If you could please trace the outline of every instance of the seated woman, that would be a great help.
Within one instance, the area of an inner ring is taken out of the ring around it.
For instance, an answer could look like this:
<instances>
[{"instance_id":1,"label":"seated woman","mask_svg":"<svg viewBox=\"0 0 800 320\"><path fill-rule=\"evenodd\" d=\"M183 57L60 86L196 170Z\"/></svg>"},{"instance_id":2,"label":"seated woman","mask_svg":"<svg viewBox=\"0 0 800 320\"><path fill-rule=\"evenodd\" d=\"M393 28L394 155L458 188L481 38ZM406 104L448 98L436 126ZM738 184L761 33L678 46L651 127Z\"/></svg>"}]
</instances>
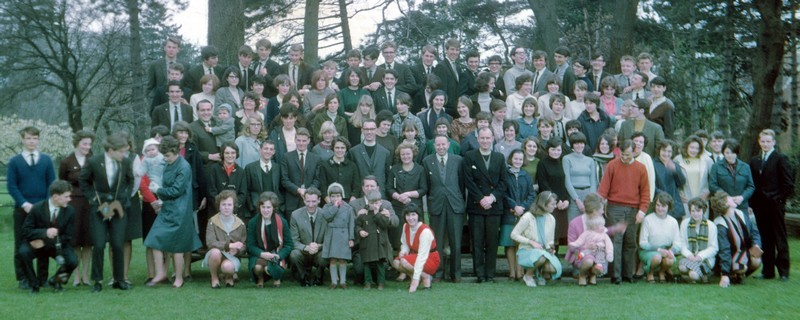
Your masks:
<instances>
[{"instance_id":1,"label":"seated woman","mask_svg":"<svg viewBox=\"0 0 800 320\"><path fill-rule=\"evenodd\" d=\"M236 192L231 190L223 190L214 198L218 206L219 213L209 218L209 225L206 231L206 242L209 249L202 263L203 267L210 268L211 286L214 290L221 288L220 284L219 273L222 272L227 287L232 287L234 283L234 274L239 271L241 264L240 258L245 252L246 247L245 243L247 235L246 227L243 221L234 214L236 201Z\"/></svg>"},{"instance_id":2,"label":"seated woman","mask_svg":"<svg viewBox=\"0 0 800 320\"><path fill-rule=\"evenodd\" d=\"M280 287L282 276L285 270L285 261L293 249L293 245L289 223L276 213L279 207L279 198L274 192L263 192L258 199L260 217L252 217L247 226L247 250L249 254L249 269L259 288L263 288L265 280L273 279L273 287Z\"/></svg>"},{"instance_id":3,"label":"seated woman","mask_svg":"<svg viewBox=\"0 0 800 320\"><path fill-rule=\"evenodd\" d=\"M656 283L653 275L656 267L658 269L659 283L666 283L666 274L671 274L670 269L674 263L675 259L675 253L681 253L680 243L680 234L677 220L668 214L673 208L673 199L668 193L660 192L655 195L654 202L655 212L647 215L641 225L639 241L639 257L642 263L642 267L647 274L647 280L651 283Z\"/></svg>"},{"instance_id":4,"label":"seated woman","mask_svg":"<svg viewBox=\"0 0 800 320\"><path fill-rule=\"evenodd\" d=\"M715 258L718 251L717 230L716 225L708 219L704 219L704 213L707 208L707 203L700 198L693 198L688 202L689 208L690 218L683 220L680 225L680 231L682 243L681 254L684 257L680 260L679 269L681 273L687 275L693 283L701 279L703 283L709 282L707 277L711 272L715 263Z\"/></svg>"},{"instance_id":5,"label":"seated woman","mask_svg":"<svg viewBox=\"0 0 800 320\"><path fill-rule=\"evenodd\" d=\"M556 207L557 197L553 192L545 191L538 195L535 206L525 213L512 231L511 238L520 244L517 253L517 263L525 269L523 280L527 286L531 287L542 286L546 284L543 275L550 274L552 280L560 277L562 269L560 261L556 256L554 248L555 226L555 219L552 214Z\"/></svg>"},{"instance_id":6,"label":"seated woman","mask_svg":"<svg viewBox=\"0 0 800 320\"><path fill-rule=\"evenodd\" d=\"M762 253L760 233L748 215L737 209L736 200L724 191L718 191L710 200L711 208L716 216L714 222L717 227L717 239L719 248L718 255L718 261L721 275L720 287L726 288L731 284L742 284L744 278L757 270L761 265L761 257Z\"/></svg>"},{"instance_id":7,"label":"seated woman","mask_svg":"<svg viewBox=\"0 0 800 320\"><path fill-rule=\"evenodd\" d=\"M439 252L436 250L437 244L433 232L429 227L420 221L421 208L412 202L403 209L405 221L401 237L401 248L399 252L399 256L392 262L392 266L399 272L411 276L412 281L409 287L409 293L416 292L421 280L424 289L431 289L431 275L438 269L440 262Z\"/></svg>"}]
</instances>

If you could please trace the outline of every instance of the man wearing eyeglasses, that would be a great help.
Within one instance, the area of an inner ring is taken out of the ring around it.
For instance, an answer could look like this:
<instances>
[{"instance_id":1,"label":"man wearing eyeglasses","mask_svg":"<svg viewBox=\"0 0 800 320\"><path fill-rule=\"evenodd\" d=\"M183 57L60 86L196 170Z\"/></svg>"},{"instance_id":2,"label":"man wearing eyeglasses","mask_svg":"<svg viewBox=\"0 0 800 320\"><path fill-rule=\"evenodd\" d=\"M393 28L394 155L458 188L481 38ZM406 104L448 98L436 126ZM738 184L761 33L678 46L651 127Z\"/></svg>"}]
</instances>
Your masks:
<instances>
[{"instance_id":1,"label":"man wearing eyeglasses","mask_svg":"<svg viewBox=\"0 0 800 320\"><path fill-rule=\"evenodd\" d=\"M512 50L512 54L511 58L514 63L514 65L506 71L503 80L505 84L505 89L506 97L516 92L515 83L516 78L524 74L528 74L533 78L533 73L526 68L527 54L525 48L520 47L516 47Z\"/></svg>"}]
</instances>

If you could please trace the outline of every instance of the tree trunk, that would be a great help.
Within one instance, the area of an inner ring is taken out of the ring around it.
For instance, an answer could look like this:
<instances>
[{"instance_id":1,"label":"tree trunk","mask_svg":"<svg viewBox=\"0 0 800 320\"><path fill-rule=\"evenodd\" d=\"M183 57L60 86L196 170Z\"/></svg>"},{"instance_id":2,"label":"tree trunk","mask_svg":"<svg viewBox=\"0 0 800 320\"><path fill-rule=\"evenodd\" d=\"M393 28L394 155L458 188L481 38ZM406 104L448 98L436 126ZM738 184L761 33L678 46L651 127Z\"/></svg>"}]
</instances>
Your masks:
<instances>
[{"instance_id":1,"label":"tree trunk","mask_svg":"<svg viewBox=\"0 0 800 320\"><path fill-rule=\"evenodd\" d=\"M244 24L244 5L243 0L208 0L208 44L213 45L218 49L219 55L219 65L224 66L232 65L238 62L238 49L244 42L245 29Z\"/></svg>"},{"instance_id":2,"label":"tree trunk","mask_svg":"<svg viewBox=\"0 0 800 320\"><path fill-rule=\"evenodd\" d=\"M319 33L319 22L318 18L319 16L320 0L306 0L304 27L304 37L303 41L304 47L304 54L303 58L306 63L313 66L317 65L318 61Z\"/></svg>"},{"instance_id":3,"label":"tree trunk","mask_svg":"<svg viewBox=\"0 0 800 320\"><path fill-rule=\"evenodd\" d=\"M782 2L775 0L766 0L762 1L754 1L753 5L762 16L758 22L759 32L757 40L758 49L754 50L752 74L754 88L752 113L747 132L742 140L742 147L741 158L748 159L754 154L758 133L763 129L773 127L772 118L772 111L774 107L775 95L775 84L781 70L784 52L784 40L785 32L781 17Z\"/></svg>"},{"instance_id":4,"label":"tree trunk","mask_svg":"<svg viewBox=\"0 0 800 320\"><path fill-rule=\"evenodd\" d=\"M353 49L352 42L352 38L350 29L349 22L347 7L347 0L338 0L339 8L339 12L340 16L342 33L344 49L345 54L346 54Z\"/></svg>"},{"instance_id":5,"label":"tree trunk","mask_svg":"<svg viewBox=\"0 0 800 320\"><path fill-rule=\"evenodd\" d=\"M610 57L606 57L607 64L605 69L612 74L618 73L620 69L619 59L623 56L633 54L634 26L638 19L637 12L639 0L616 0L614 6L610 45L611 47Z\"/></svg>"},{"instance_id":6,"label":"tree trunk","mask_svg":"<svg viewBox=\"0 0 800 320\"><path fill-rule=\"evenodd\" d=\"M729 115L734 103L736 91L734 90L736 67L736 63L733 48L733 44L735 40L733 29L735 10L733 0L726 0L726 15L727 19L725 19L723 45L724 45L723 54L724 65L721 102L718 115L719 117L719 124L718 128L727 136L731 136L731 129L729 121Z\"/></svg>"},{"instance_id":7,"label":"tree trunk","mask_svg":"<svg viewBox=\"0 0 800 320\"><path fill-rule=\"evenodd\" d=\"M798 85L799 78L798 71L798 58L797 49L800 41L798 31L798 20L796 16L796 11L798 4L798 0L792 0L792 10L791 14L792 18L791 28L792 27L790 39L791 39L793 49L791 53L792 58L791 67L791 98L790 102L791 110L791 145L793 146L800 142L800 109L800 105L798 102L798 89L800 89Z\"/></svg>"},{"instance_id":8,"label":"tree trunk","mask_svg":"<svg viewBox=\"0 0 800 320\"><path fill-rule=\"evenodd\" d=\"M140 150L143 143L148 137L150 118L148 112L148 104L146 100L145 90L143 86L145 82L141 53L141 28L139 14L139 0L126 0L128 14L130 37L130 61L132 73L131 76L131 95L132 99L131 104L134 111L134 140L136 144L135 150Z\"/></svg>"},{"instance_id":9,"label":"tree trunk","mask_svg":"<svg viewBox=\"0 0 800 320\"><path fill-rule=\"evenodd\" d=\"M534 13L536 23L534 44L536 48L546 51L548 55L552 55L555 50L559 45L560 41L561 33L558 23L557 9L558 5L558 0L528 0L529 5ZM551 68L555 66L554 59L547 59Z\"/></svg>"}]
</instances>

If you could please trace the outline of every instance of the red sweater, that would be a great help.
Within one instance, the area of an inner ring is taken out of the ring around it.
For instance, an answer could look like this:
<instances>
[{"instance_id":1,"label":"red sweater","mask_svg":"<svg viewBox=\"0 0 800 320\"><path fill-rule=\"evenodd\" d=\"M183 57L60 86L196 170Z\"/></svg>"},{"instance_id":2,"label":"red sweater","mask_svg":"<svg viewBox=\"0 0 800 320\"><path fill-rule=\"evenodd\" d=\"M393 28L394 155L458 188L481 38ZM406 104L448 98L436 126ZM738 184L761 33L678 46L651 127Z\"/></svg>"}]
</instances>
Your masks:
<instances>
[{"instance_id":1,"label":"red sweater","mask_svg":"<svg viewBox=\"0 0 800 320\"><path fill-rule=\"evenodd\" d=\"M609 162L607 166L598 190L598 194L610 202L630 207L633 207L645 212L650 204L649 193L649 182L645 166L634 160L632 164L624 164L618 157Z\"/></svg>"}]
</instances>

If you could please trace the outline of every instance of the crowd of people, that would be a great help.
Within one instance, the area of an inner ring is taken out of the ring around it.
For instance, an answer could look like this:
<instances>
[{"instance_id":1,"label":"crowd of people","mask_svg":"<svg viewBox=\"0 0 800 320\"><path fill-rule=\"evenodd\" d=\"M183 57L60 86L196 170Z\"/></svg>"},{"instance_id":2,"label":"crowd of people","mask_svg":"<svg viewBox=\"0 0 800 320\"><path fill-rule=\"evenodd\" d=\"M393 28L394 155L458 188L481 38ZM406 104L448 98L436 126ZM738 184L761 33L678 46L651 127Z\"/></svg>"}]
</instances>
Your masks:
<instances>
[{"instance_id":1,"label":"crowd of people","mask_svg":"<svg viewBox=\"0 0 800 320\"><path fill-rule=\"evenodd\" d=\"M487 57L487 69L480 70L481 53L469 49L462 60L459 40L447 39L442 60L432 44L422 47L420 63L410 66L395 60L398 45L392 41L347 53L344 71L332 60L317 69L302 61L303 46L290 46L287 63L280 65L271 59L272 45L266 38L238 50L238 63L229 67L218 66L218 51L212 46L202 47L200 64L188 67L176 60L181 40L170 36L164 43L164 57L149 65L148 90L152 98L150 135L139 155L129 134L117 131L104 139L102 154L91 154L96 135L82 130L73 135L74 152L60 162L57 176L52 158L38 150L39 131L32 126L19 131L24 150L8 162L8 190L14 200L15 269L20 288L38 292L43 285L61 290L72 276L72 286L92 286L92 292L103 291L104 249L109 242L113 277L108 285L121 290L131 289L130 265L132 240L144 239L148 288L169 282L177 289L192 279L192 255L200 255L213 289L237 286L243 259L248 260L246 278L259 286L281 287L281 281L290 278L302 285L346 289L350 283L383 290L389 269L399 282L411 279L407 290L429 289L436 281L462 282L461 252L470 251L477 283L496 281L497 247L503 247L509 266L508 278L531 287L542 286L569 270L579 286L596 285L598 277L608 276L614 284L639 280L707 282L718 275L720 287L738 283L761 267L761 278L789 280L789 254L784 217L786 200L794 194L793 175L786 156L775 149L775 132L767 128L758 135L761 153L747 163L739 159L739 143L718 132L683 133L673 126L676 106L665 96L667 80L653 73L653 59L648 53L620 57L620 74L604 70L606 55L572 59L568 47L558 47L553 54L555 69L547 69L549 53L513 48L510 66L504 70L501 56ZM48 257L56 257L57 274L47 278ZM348 283L348 265L356 279Z\"/></svg>"}]
</instances>

